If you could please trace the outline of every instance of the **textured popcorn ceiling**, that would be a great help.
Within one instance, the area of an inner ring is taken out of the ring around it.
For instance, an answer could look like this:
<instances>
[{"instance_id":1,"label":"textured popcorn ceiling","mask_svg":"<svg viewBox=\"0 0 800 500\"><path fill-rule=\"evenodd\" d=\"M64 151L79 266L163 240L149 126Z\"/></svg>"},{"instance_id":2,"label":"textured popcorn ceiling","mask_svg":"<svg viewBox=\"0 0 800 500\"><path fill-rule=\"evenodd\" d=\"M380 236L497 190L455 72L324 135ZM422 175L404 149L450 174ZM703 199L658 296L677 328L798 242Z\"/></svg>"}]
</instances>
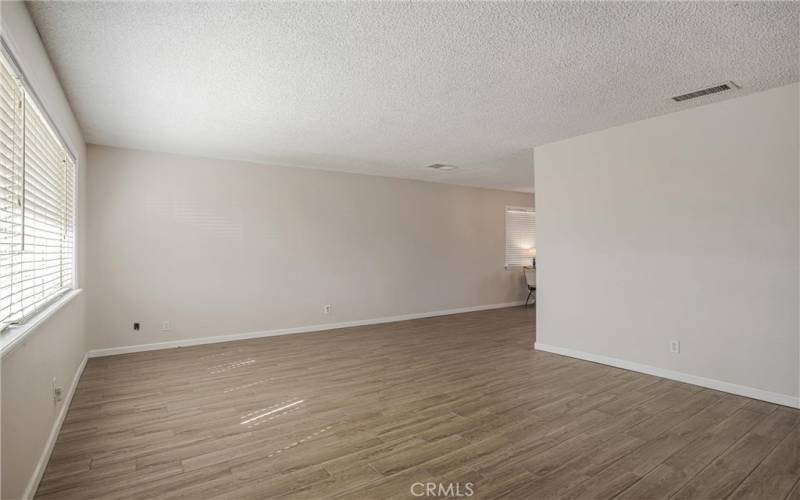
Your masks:
<instances>
[{"instance_id":1,"label":"textured popcorn ceiling","mask_svg":"<svg viewBox=\"0 0 800 500\"><path fill-rule=\"evenodd\" d=\"M798 3L783 3L112 3L36 3L28 4L89 143L438 181L528 191L533 191L532 147L583 133L798 81ZM677 104L668 97L733 79L743 89ZM447 172L423 168L432 163L456 164L460 169Z\"/></svg>"}]
</instances>

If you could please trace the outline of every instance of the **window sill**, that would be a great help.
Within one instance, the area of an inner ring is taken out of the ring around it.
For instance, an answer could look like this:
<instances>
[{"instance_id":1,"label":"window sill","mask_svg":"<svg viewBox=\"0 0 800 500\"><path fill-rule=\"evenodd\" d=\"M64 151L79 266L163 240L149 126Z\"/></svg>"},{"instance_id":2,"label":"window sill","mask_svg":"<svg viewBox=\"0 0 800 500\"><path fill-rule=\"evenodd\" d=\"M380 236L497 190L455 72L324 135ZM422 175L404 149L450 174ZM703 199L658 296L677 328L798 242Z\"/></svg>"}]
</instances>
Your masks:
<instances>
[{"instance_id":1,"label":"window sill","mask_svg":"<svg viewBox=\"0 0 800 500\"><path fill-rule=\"evenodd\" d=\"M28 336L35 331L38 327L59 310L81 293L83 289L76 289L68 292L34 316L24 324L19 326L9 328L0 335L0 358L4 357L15 348L23 343Z\"/></svg>"}]
</instances>

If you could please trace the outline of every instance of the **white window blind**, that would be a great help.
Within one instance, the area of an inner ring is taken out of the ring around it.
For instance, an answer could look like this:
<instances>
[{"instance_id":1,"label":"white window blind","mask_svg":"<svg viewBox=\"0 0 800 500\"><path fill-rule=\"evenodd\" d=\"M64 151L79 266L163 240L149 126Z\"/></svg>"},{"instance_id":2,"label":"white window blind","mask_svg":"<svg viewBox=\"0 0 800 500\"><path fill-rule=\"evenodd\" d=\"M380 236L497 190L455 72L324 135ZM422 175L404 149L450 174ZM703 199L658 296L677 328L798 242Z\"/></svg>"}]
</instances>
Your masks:
<instances>
[{"instance_id":1,"label":"white window blind","mask_svg":"<svg viewBox=\"0 0 800 500\"><path fill-rule=\"evenodd\" d=\"M535 213L532 208L522 207L506 207L505 218L505 267L522 266L530 266L535 255L536 241L536 224Z\"/></svg>"},{"instance_id":2,"label":"white window blind","mask_svg":"<svg viewBox=\"0 0 800 500\"><path fill-rule=\"evenodd\" d=\"M75 163L44 116L37 103L27 91L10 63L0 54L0 331L12 324L22 323L33 314L73 287L74 239L74 192Z\"/></svg>"}]
</instances>

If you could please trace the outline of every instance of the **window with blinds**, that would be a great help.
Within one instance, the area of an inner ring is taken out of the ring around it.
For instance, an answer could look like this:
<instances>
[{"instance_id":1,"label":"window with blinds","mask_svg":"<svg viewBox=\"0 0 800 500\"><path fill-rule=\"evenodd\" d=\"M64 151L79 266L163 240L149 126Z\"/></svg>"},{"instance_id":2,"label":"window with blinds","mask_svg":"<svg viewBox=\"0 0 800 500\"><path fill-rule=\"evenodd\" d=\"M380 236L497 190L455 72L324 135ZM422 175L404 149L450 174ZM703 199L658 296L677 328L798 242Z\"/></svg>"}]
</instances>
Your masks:
<instances>
[{"instance_id":1,"label":"window with blinds","mask_svg":"<svg viewBox=\"0 0 800 500\"><path fill-rule=\"evenodd\" d=\"M530 266L535 255L536 241L536 225L535 212L532 208L522 207L506 207L505 216L505 267L526 266Z\"/></svg>"},{"instance_id":2,"label":"window with blinds","mask_svg":"<svg viewBox=\"0 0 800 500\"><path fill-rule=\"evenodd\" d=\"M0 51L0 332L10 325L23 323L32 315L73 287L75 163L11 64Z\"/></svg>"}]
</instances>

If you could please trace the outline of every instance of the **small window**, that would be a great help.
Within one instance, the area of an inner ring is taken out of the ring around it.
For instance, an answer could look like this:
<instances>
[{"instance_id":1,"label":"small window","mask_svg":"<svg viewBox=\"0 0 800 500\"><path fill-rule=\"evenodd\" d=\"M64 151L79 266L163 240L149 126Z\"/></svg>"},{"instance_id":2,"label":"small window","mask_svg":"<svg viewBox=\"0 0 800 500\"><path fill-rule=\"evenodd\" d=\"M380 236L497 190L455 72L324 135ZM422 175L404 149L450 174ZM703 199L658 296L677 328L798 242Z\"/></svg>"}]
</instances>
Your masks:
<instances>
[{"instance_id":1,"label":"small window","mask_svg":"<svg viewBox=\"0 0 800 500\"><path fill-rule=\"evenodd\" d=\"M28 318L73 287L74 267L74 218L75 162L49 123L38 103L26 89L19 75L4 54L0 51L0 332L10 325L24 323Z\"/></svg>"},{"instance_id":2,"label":"small window","mask_svg":"<svg viewBox=\"0 0 800 500\"><path fill-rule=\"evenodd\" d=\"M531 266L535 257L536 241L536 222L534 209L527 207L506 207L505 216L505 267Z\"/></svg>"}]
</instances>

